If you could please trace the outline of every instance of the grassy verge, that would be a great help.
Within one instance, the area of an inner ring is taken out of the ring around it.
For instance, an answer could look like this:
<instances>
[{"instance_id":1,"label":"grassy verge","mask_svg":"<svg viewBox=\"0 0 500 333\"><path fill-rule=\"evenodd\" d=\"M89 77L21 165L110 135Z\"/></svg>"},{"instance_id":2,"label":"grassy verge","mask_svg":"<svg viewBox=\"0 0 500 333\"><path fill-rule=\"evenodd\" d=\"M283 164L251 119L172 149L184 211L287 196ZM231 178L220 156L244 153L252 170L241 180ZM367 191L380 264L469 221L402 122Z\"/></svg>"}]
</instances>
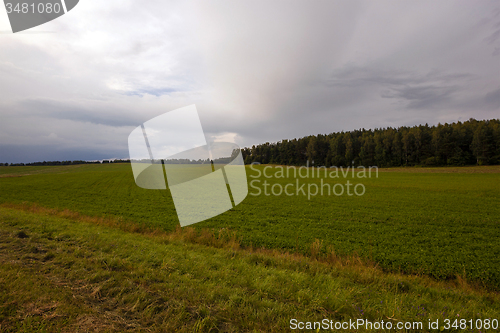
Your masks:
<instances>
[{"instance_id":1,"label":"grassy verge","mask_svg":"<svg viewBox=\"0 0 500 333\"><path fill-rule=\"evenodd\" d=\"M326 263L299 255L280 252L240 249L233 236L224 237L208 232L195 233L193 229L178 230L171 233L113 225L112 221L100 220L66 212L52 213L39 209L34 212L0 207L0 332L103 332L107 331L200 332L289 332L291 318L306 322L323 320L344 321L362 318L372 321L390 321L395 326L398 321L423 321L424 332L428 321L462 318L467 319L500 319L500 296L495 293L471 288L465 281L437 282L424 276L408 276L386 273L353 257L341 259L332 256ZM192 242L212 242L215 247Z\"/></svg>"}]
</instances>

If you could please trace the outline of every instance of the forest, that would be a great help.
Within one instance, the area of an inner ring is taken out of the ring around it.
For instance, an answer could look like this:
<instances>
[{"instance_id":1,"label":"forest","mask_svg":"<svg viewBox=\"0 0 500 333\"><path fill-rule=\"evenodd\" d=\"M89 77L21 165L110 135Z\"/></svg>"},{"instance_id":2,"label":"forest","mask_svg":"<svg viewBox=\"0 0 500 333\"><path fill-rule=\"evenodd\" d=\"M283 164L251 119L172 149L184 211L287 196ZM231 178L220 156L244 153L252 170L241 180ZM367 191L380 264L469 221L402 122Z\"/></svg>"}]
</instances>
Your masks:
<instances>
[{"instance_id":1,"label":"forest","mask_svg":"<svg viewBox=\"0 0 500 333\"><path fill-rule=\"evenodd\" d=\"M403 126L398 128L362 129L352 131L313 135L297 139L287 139L274 143L266 143L243 148L242 153L245 164L250 164L256 162L263 164L296 165L341 166L356 165L386 167L411 166L435 166L492 165L500 164L500 119L482 120L471 119L464 122L448 123L431 126L427 124L410 127ZM25 166L90 164L99 163L130 163L130 159L116 159L99 161L58 161L26 163L0 163L0 166ZM200 160L189 162L194 163L204 162Z\"/></svg>"},{"instance_id":2,"label":"forest","mask_svg":"<svg viewBox=\"0 0 500 333\"><path fill-rule=\"evenodd\" d=\"M296 165L341 166L356 165L386 167L411 166L434 166L491 165L500 163L500 119L484 120L471 119L461 122L440 124L436 126L422 125L410 127L386 128L371 130L362 129L337 133L313 135L298 139L284 140L274 143L266 143L242 149L243 157L246 165L255 162L265 164Z\"/></svg>"}]
</instances>

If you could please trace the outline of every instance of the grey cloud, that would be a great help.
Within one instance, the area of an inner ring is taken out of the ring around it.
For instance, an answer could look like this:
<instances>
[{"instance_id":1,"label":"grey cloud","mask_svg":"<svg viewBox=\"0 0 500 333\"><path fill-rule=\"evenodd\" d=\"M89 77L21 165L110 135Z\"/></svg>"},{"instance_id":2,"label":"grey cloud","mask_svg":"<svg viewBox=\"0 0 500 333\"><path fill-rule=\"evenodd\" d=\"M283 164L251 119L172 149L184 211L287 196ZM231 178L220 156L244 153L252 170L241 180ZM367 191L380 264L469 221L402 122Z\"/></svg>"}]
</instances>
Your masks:
<instances>
[{"instance_id":1,"label":"grey cloud","mask_svg":"<svg viewBox=\"0 0 500 333\"><path fill-rule=\"evenodd\" d=\"M381 95L384 98L396 98L408 100L407 108L412 109L434 108L441 105L445 102L449 102L451 94L456 92L460 89L457 87L450 87L428 86L424 86L420 87L410 87L392 88L392 91Z\"/></svg>"},{"instance_id":2,"label":"grey cloud","mask_svg":"<svg viewBox=\"0 0 500 333\"><path fill-rule=\"evenodd\" d=\"M450 102L453 94L467 88L467 84L477 76L469 73L445 73L436 69L423 74L415 71L388 69L384 70L376 68L375 66L363 67L349 66L344 68L334 71L331 78L326 80L325 84L330 87L345 87L358 89L363 86L369 86L381 90L380 97L384 98L397 99L406 102L406 108L413 109L435 108L443 105L443 103Z\"/></svg>"},{"instance_id":3,"label":"grey cloud","mask_svg":"<svg viewBox=\"0 0 500 333\"><path fill-rule=\"evenodd\" d=\"M367 67L347 66L337 70L332 73L331 78L326 80L325 83L328 86L340 86L357 87L361 85L372 84L387 86L397 86L413 84L423 84L437 81L446 84L462 81L474 78L474 75L467 73L444 73L439 70L431 70L424 74L414 71L398 69L388 69L384 70L380 69L375 64Z\"/></svg>"},{"instance_id":4,"label":"grey cloud","mask_svg":"<svg viewBox=\"0 0 500 333\"><path fill-rule=\"evenodd\" d=\"M18 103L19 109L23 112L25 116L34 116L64 120L69 120L79 122L84 122L115 127L130 126L135 126L140 121L137 116L118 110L110 110L108 106L102 106L103 109L93 109L88 107L77 105L73 103L50 99L36 98L38 99L27 99L23 100ZM109 109L102 110L107 107Z\"/></svg>"},{"instance_id":5,"label":"grey cloud","mask_svg":"<svg viewBox=\"0 0 500 333\"><path fill-rule=\"evenodd\" d=\"M169 94L177 91L176 89L170 88L143 88L137 90L124 92L125 95L132 96L138 96L142 97L145 94L156 96L168 95Z\"/></svg>"},{"instance_id":6,"label":"grey cloud","mask_svg":"<svg viewBox=\"0 0 500 333\"><path fill-rule=\"evenodd\" d=\"M485 41L491 44L497 41L500 37L500 27L498 27L498 29L493 32L489 37L485 38Z\"/></svg>"},{"instance_id":7,"label":"grey cloud","mask_svg":"<svg viewBox=\"0 0 500 333\"><path fill-rule=\"evenodd\" d=\"M497 90L486 93L486 94L484 97L484 101L485 103L493 108L495 108L498 110L500 110L500 89Z\"/></svg>"},{"instance_id":8,"label":"grey cloud","mask_svg":"<svg viewBox=\"0 0 500 333\"><path fill-rule=\"evenodd\" d=\"M500 54L500 45L498 45L500 40L500 7L496 8L492 11L492 13L491 18L485 20L487 21L484 22L490 23L491 21L491 31L490 31L488 36L483 39L484 41L490 45L491 45L495 46L492 55L496 56Z\"/></svg>"}]
</instances>

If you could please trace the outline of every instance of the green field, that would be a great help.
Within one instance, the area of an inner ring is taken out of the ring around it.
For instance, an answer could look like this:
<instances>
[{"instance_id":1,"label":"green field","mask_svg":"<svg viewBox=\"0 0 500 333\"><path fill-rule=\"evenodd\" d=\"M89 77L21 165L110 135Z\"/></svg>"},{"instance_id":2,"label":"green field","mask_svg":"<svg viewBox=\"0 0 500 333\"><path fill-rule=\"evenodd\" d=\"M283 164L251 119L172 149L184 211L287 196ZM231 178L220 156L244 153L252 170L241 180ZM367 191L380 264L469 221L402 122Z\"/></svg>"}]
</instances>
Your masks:
<instances>
[{"instance_id":1,"label":"green field","mask_svg":"<svg viewBox=\"0 0 500 333\"><path fill-rule=\"evenodd\" d=\"M500 290L500 167L470 167L466 168L404 169L381 169L377 178L353 178L351 174L339 179L324 178L322 182L330 184L363 183L367 192L361 196L316 195L308 199L307 195L249 195L242 203L231 210L209 220L193 225L196 230L207 228L227 228L236 232L243 246L278 248L310 255L312 244L318 239L320 256L334 252L343 257L353 253L377 263L383 269L387 271L428 275L440 280L454 279L458 275L472 282L494 290ZM178 223L173 202L168 191L140 189L135 185L130 166L126 164L53 167L0 167L0 203L35 203L44 207L66 209L86 215L115 217L168 231L173 231ZM265 178L261 176L258 180L283 186L296 182L296 178ZM320 184L321 178L298 179L306 184ZM257 173L247 166L248 180L252 181ZM250 193L256 193L255 188L250 188ZM276 169L267 169L273 175Z\"/></svg>"}]
</instances>

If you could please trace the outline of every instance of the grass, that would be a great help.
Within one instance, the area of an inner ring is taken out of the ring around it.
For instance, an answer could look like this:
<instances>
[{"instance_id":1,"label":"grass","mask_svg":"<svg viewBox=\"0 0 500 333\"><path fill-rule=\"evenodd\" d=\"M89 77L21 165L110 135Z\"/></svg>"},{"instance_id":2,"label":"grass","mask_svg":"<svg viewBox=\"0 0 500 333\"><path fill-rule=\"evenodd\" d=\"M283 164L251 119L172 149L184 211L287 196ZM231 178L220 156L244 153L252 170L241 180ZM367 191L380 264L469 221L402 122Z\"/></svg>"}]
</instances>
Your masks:
<instances>
[{"instance_id":1,"label":"grass","mask_svg":"<svg viewBox=\"0 0 500 333\"><path fill-rule=\"evenodd\" d=\"M82 165L73 165L71 166L33 166L11 167L0 167L0 177L12 177L33 175L51 173L58 173L73 172Z\"/></svg>"},{"instance_id":2,"label":"grass","mask_svg":"<svg viewBox=\"0 0 500 333\"><path fill-rule=\"evenodd\" d=\"M6 332L175 332L289 332L291 318L306 322L320 321L326 318L335 322L361 319L390 321L394 326L401 321L418 321L424 324L438 319L441 327L445 319L465 318L469 320L500 318L500 296L496 293L471 287L464 279L445 283L427 277L387 273L355 256L339 258L333 253L319 261L302 255L275 250L243 249L232 235L222 230L197 232L193 227L167 232L121 223L113 218L88 217L75 212L26 205L13 208L0 207L0 331ZM311 246L310 255L317 256L322 245L320 239Z\"/></svg>"},{"instance_id":3,"label":"grass","mask_svg":"<svg viewBox=\"0 0 500 333\"><path fill-rule=\"evenodd\" d=\"M366 192L363 196L312 196L309 201L305 195L279 196L254 195L257 189L251 186L249 196L238 206L209 220L193 225L196 231L225 228L236 234L242 247L275 249L311 255L311 247L317 240L314 257L327 257L332 252L341 257L357 255L364 260L377 263L383 271L430 276L438 280L456 280L458 276L482 288L500 291L500 205L500 166L487 167L381 169L378 178L355 178L349 173L346 178L323 178L324 182L332 185L348 181L365 184ZM135 185L129 164L110 165L85 165L74 167L45 167L42 173L25 176L0 178L0 203L35 204L48 208L67 209L85 216L108 218L137 223L146 228L173 232L178 224L173 202L168 191L140 189ZM263 182L284 186L288 183L295 183L296 178L256 177L258 173L247 166L248 181L259 180L261 191ZM3 176L26 173L22 167L2 167ZM320 184L320 178L298 179L301 183ZM273 175L279 169L275 166L266 170ZM258 166L258 170L263 171L266 166Z\"/></svg>"}]
</instances>

